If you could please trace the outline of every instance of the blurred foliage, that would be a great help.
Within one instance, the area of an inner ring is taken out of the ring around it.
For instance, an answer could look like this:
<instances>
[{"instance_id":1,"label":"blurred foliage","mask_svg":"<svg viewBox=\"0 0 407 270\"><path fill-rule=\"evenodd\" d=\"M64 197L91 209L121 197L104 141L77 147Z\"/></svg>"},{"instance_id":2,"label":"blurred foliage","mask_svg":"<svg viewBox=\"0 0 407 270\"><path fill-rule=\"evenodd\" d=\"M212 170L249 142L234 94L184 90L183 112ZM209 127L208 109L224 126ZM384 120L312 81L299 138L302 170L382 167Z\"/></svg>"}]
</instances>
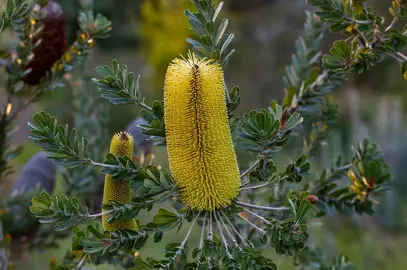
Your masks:
<instances>
[{"instance_id":1,"label":"blurred foliage","mask_svg":"<svg viewBox=\"0 0 407 270\"><path fill-rule=\"evenodd\" d=\"M142 39L141 46L142 52L148 63L153 81L152 86L155 91L160 91L164 81L164 76L167 65L172 59L185 52L187 48L186 39L189 35L188 23L184 16L180 16L181 11L192 8L192 2L188 0L177 0L173 1L159 0L147 1L145 0L141 2L140 9L141 13L139 33Z\"/></svg>"}]
</instances>

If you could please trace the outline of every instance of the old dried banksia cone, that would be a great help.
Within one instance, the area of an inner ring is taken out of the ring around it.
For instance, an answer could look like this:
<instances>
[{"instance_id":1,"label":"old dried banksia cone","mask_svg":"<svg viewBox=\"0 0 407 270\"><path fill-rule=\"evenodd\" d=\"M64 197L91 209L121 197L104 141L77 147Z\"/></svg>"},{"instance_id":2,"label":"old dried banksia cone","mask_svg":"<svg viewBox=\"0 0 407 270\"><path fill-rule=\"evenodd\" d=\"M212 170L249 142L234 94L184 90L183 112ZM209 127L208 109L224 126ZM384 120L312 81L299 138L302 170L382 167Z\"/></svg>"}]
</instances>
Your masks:
<instances>
[{"instance_id":1,"label":"old dried banksia cone","mask_svg":"<svg viewBox=\"0 0 407 270\"><path fill-rule=\"evenodd\" d=\"M29 62L25 69L32 69L30 73L26 75L23 79L24 82L30 85L35 85L39 83L42 78L46 75L46 72L50 70L54 63L62 57L66 50L66 20L62 9L60 5L54 1L50 0L46 6L40 10L40 14L44 14L44 18L42 22L43 26L41 33L33 38L32 43L34 44L41 40L41 43L33 49L34 58Z\"/></svg>"},{"instance_id":2,"label":"old dried banksia cone","mask_svg":"<svg viewBox=\"0 0 407 270\"><path fill-rule=\"evenodd\" d=\"M191 54L188 59L176 59L169 65L166 76L164 95L164 114L166 129L166 135L170 169L175 180L180 190L180 195L185 204L193 209L200 210L214 210L231 204L232 200L238 196L240 184L239 171L230 131L225 98L225 84L222 69L218 64L208 60L198 60L195 55Z\"/></svg>"},{"instance_id":3,"label":"old dried banksia cone","mask_svg":"<svg viewBox=\"0 0 407 270\"><path fill-rule=\"evenodd\" d=\"M114 201L120 203L127 204L131 204L131 191L130 182L125 180L113 179L110 174L106 174L105 181L104 189L103 204L109 204L110 201ZM128 133L122 132L114 135L111 141L110 149L110 153L116 156L123 157L125 156L131 158L133 153L134 141L133 137ZM137 225L134 219L118 221L111 223L106 222L109 216L105 215L102 217L103 227L105 231L113 231L118 229L122 229L137 230Z\"/></svg>"}]
</instances>

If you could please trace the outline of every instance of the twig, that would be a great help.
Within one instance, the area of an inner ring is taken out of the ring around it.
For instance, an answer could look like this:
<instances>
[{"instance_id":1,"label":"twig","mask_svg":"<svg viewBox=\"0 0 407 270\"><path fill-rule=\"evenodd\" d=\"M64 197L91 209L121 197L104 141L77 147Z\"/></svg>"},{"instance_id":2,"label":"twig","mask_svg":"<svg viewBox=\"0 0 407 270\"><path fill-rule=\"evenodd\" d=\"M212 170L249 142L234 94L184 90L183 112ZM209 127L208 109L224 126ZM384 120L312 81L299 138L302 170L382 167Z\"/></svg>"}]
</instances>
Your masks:
<instances>
[{"instance_id":1,"label":"twig","mask_svg":"<svg viewBox=\"0 0 407 270\"><path fill-rule=\"evenodd\" d=\"M240 239L245 246L248 245L246 240L245 239L234 226L230 220L222 210L221 212L222 214L225 218L229 225L235 233Z\"/></svg>"},{"instance_id":2,"label":"twig","mask_svg":"<svg viewBox=\"0 0 407 270\"><path fill-rule=\"evenodd\" d=\"M153 111L151 110L153 109L146 104L144 102L140 102L139 104L138 102L138 105L145 109L149 111Z\"/></svg>"},{"instance_id":3,"label":"twig","mask_svg":"<svg viewBox=\"0 0 407 270\"><path fill-rule=\"evenodd\" d=\"M398 19L397 15L396 18L395 16L389 26L385 29L385 33L386 32L392 28L397 21Z\"/></svg>"},{"instance_id":4,"label":"twig","mask_svg":"<svg viewBox=\"0 0 407 270\"><path fill-rule=\"evenodd\" d=\"M81 270L83 265L84 265L87 255L88 254L84 254L81 259L76 268L74 269L77 270Z\"/></svg>"},{"instance_id":5,"label":"twig","mask_svg":"<svg viewBox=\"0 0 407 270\"><path fill-rule=\"evenodd\" d=\"M397 52L397 55L404 59L406 62L407 60L407 56L406 56L400 52Z\"/></svg>"},{"instance_id":6,"label":"twig","mask_svg":"<svg viewBox=\"0 0 407 270\"><path fill-rule=\"evenodd\" d=\"M212 212L213 211L209 212L209 216L208 231L208 236L207 234L208 240L213 241L213 235L212 222L213 224L212 217ZM208 268L211 269L212 269L211 257L209 255L207 258Z\"/></svg>"},{"instance_id":7,"label":"twig","mask_svg":"<svg viewBox=\"0 0 407 270\"><path fill-rule=\"evenodd\" d=\"M122 209L126 207L127 206L123 206L119 208L116 208L103 212L97 214L93 214L86 216L89 218L94 219L98 217L104 216L116 211L118 211L118 209ZM132 207L135 208L139 206L139 204L143 204L142 203L146 204L156 202L161 203L163 200L159 200L153 199L152 200L141 202L136 204L136 203L131 204ZM170 197L174 194L178 194L176 193L172 193L165 197L164 200L165 200L166 198Z\"/></svg>"},{"instance_id":8,"label":"twig","mask_svg":"<svg viewBox=\"0 0 407 270\"><path fill-rule=\"evenodd\" d=\"M362 44L366 47L369 47L370 49L371 46L368 41L366 37L363 33L363 32L358 29L359 28L355 28L356 31L362 40L364 44Z\"/></svg>"},{"instance_id":9,"label":"twig","mask_svg":"<svg viewBox=\"0 0 407 270\"><path fill-rule=\"evenodd\" d=\"M241 190L246 190L255 189L267 186L271 184L271 181L266 181L268 182L255 186L248 187L244 187L242 186L240 190L243 191ZM277 181L282 181L286 179L288 177L286 176L285 176L281 178Z\"/></svg>"},{"instance_id":10,"label":"twig","mask_svg":"<svg viewBox=\"0 0 407 270\"><path fill-rule=\"evenodd\" d=\"M241 179L247 175L252 171L255 169L262 159L263 158L258 158L247 170L243 172L240 176Z\"/></svg>"},{"instance_id":11,"label":"twig","mask_svg":"<svg viewBox=\"0 0 407 270\"><path fill-rule=\"evenodd\" d=\"M241 191L246 190L256 189L259 188L268 186L268 185L272 182L268 181L266 183L255 186L247 187L241 187L240 191L241 189Z\"/></svg>"},{"instance_id":12,"label":"twig","mask_svg":"<svg viewBox=\"0 0 407 270\"><path fill-rule=\"evenodd\" d=\"M254 216L265 222L268 225L272 224L267 220L267 219L262 216L258 215L257 213L253 212L246 208L242 208L245 209L243 210Z\"/></svg>"},{"instance_id":13,"label":"twig","mask_svg":"<svg viewBox=\"0 0 407 270\"><path fill-rule=\"evenodd\" d=\"M212 216L212 212L210 212L209 217L209 222L208 227L209 225L208 234L208 238L211 242L213 239L213 235L212 222L213 224Z\"/></svg>"},{"instance_id":14,"label":"twig","mask_svg":"<svg viewBox=\"0 0 407 270\"><path fill-rule=\"evenodd\" d=\"M225 229L229 237L232 241L235 246L239 248L240 251L241 249L238 244L236 239L235 239L230 231L224 222L221 215L219 214L218 214L219 215L218 217ZM221 213L223 213L222 211Z\"/></svg>"},{"instance_id":15,"label":"twig","mask_svg":"<svg viewBox=\"0 0 407 270\"><path fill-rule=\"evenodd\" d=\"M96 162L92 160L89 161L91 165L99 167L107 168L118 169L122 168L122 167L115 165L107 164ZM132 172L136 173L139 171L133 169Z\"/></svg>"},{"instance_id":16,"label":"twig","mask_svg":"<svg viewBox=\"0 0 407 270\"><path fill-rule=\"evenodd\" d=\"M251 208L262 210L269 211L278 211L289 210L289 208L285 207L275 207L263 206L251 204L239 201L236 201L237 206L238 205L245 206Z\"/></svg>"},{"instance_id":17,"label":"twig","mask_svg":"<svg viewBox=\"0 0 407 270\"><path fill-rule=\"evenodd\" d=\"M234 259L233 257L229 251L228 244L225 237L223 233L223 231L218 220L217 214L218 213L214 212L214 216L217 224L218 229L222 239L225 249L227 255L229 259L233 261Z\"/></svg>"},{"instance_id":18,"label":"twig","mask_svg":"<svg viewBox=\"0 0 407 270\"><path fill-rule=\"evenodd\" d=\"M172 192L174 193L170 193L166 196L158 200L158 203L162 203L163 202L170 197L173 197L178 195L178 193L176 192Z\"/></svg>"},{"instance_id":19,"label":"twig","mask_svg":"<svg viewBox=\"0 0 407 270\"><path fill-rule=\"evenodd\" d=\"M189 230L186 236L180 245L175 254L170 260L171 261L175 262L176 259L181 253L184 249L188 239L189 239L190 235L195 224L201 213L201 211L200 210L192 222ZM171 264L171 262L170 262L167 264L168 268Z\"/></svg>"},{"instance_id":20,"label":"twig","mask_svg":"<svg viewBox=\"0 0 407 270\"><path fill-rule=\"evenodd\" d=\"M200 258L202 253L204 240L205 224L206 226L207 214L209 212L206 212L204 217L202 227L200 239L199 248L198 258Z\"/></svg>"},{"instance_id":21,"label":"twig","mask_svg":"<svg viewBox=\"0 0 407 270\"><path fill-rule=\"evenodd\" d=\"M103 212L96 214L89 215L88 217L93 219L99 217L110 214L111 213L115 211L115 209L110 209L112 210L109 210L105 212Z\"/></svg>"},{"instance_id":22,"label":"twig","mask_svg":"<svg viewBox=\"0 0 407 270\"><path fill-rule=\"evenodd\" d=\"M388 53L386 52L385 54L392 57L398 61L399 62L403 62L403 60L398 57L397 56L390 53Z\"/></svg>"},{"instance_id":23,"label":"twig","mask_svg":"<svg viewBox=\"0 0 407 270\"><path fill-rule=\"evenodd\" d=\"M351 20L358 24L370 24L373 22L369 20L355 20L353 19Z\"/></svg>"},{"instance_id":24,"label":"twig","mask_svg":"<svg viewBox=\"0 0 407 270\"><path fill-rule=\"evenodd\" d=\"M228 90L226 83L225 84L225 93L227 104L230 104L231 102L231 100Z\"/></svg>"},{"instance_id":25,"label":"twig","mask_svg":"<svg viewBox=\"0 0 407 270\"><path fill-rule=\"evenodd\" d=\"M244 217L239 213L239 215L237 215L249 224L254 228L259 231L262 235L266 234L266 232L262 229L257 226L253 223Z\"/></svg>"}]
</instances>

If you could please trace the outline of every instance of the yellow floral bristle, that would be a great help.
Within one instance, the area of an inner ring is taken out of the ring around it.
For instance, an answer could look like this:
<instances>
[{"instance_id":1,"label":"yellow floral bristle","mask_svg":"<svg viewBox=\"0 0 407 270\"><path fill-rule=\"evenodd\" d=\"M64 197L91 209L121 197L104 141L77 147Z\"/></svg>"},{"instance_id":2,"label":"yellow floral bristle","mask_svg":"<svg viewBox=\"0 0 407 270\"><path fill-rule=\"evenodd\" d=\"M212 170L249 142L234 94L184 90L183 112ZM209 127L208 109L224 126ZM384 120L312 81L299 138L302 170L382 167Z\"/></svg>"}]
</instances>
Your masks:
<instances>
[{"instance_id":1,"label":"yellow floral bristle","mask_svg":"<svg viewBox=\"0 0 407 270\"><path fill-rule=\"evenodd\" d=\"M118 179L114 179L108 174L106 174L105 181L104 189L103 204L108 204L111 200L122 203L129 204L131 203L131 191L130 182L128 181ZM125 132L121 132L114 135L111 141L110 149L110 153L116 156L122 157L126 156L130 158L132 157L134 145L134 141L133 136ZM108 216L103 216L102 219L103 227L105 231L113 231L119 229L138 230L136 221L133 219L120 221L109 223L107 221Z\"/></svg>"},{"instance_id":2,"label":"yellow floral bristle","mask_svg":"<svg viewBox=\"0 0 407 270\"><path fill-rule=\"evenodd\" d=\"M230 131L225 98L223 73L221 68L218 64L205 60L198 60L194 55L190 55L189 59L176 59L169 65L166 76L164 95L164 114L166 129L166 137L170 168L175 181L180 190L180 197L186 205L197 210L212 210L229 205L239 192L240 182L239 171Z\"/></svg>"}]
</instances>

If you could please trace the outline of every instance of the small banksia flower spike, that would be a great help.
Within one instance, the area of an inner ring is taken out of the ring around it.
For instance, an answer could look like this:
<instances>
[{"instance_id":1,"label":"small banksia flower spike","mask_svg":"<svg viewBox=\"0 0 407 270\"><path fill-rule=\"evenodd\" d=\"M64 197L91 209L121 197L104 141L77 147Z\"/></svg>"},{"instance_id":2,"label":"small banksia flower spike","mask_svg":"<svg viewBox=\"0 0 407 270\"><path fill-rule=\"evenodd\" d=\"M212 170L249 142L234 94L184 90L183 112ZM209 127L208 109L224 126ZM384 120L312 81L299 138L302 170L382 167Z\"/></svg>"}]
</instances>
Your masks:
<instances>
[{"instance_id":1,"label":"small banksia flower spike","mask_svg":"<svg viewBox=\"0 0 407 270\"><path fill-rule=\"evenodd\" d=\"M103 204L108 204L112 200L120 203L129 204L131 203L131 191L130 182L128 181L118 179L114 179L108 174L106 174L105 181L104 189ZM133 137L129 133L121 132L114 135L111 141L110 149L110 153L116 156L124 157L125 156L131 158L133 153L134 141ZM107 221L108 216L103 216L102 220L103 224L104 231L113 231L119 229L138 230L136 222L134 219L120 221L109 223Z\"/></svg>"},{"instance_id":2,"label":"small banksia flower spike","mask_svg":"<svg viewBox=\"0 0 407 270\"><path fill-rule=\"evenodd\" d=\"M223 73L221 67L217 64L207 60L198 60L194 55L190 55L188 59L176 59L169 65L166 76L164 95L164 114L166 129L166 135L170 169L176 183L180 189L180 195L185 204L196 210L213 210L229 205L239 192L240 182L239 171L230 131L225 98Z\"/></svg>"},{"instance_id":3,"label":"small banksia flower spike","mask_svg":"<svg viewBox=\"0 0 407 270\"><path fill-rule=\"evenodd\" d=\"M66 20L61 6L56 2L51 0L45 7L41 9L40 13L44 13L43 26L41 33L32 40L33 44L41 40L41 43L33 49L34 58L29 62L25 69L31 69L31 72L26 75L23 79L24 82L30 85L34 85L39 83L41 79L45 76L46 72L50 70L54 63L62 57L66 50Z\"/></svg>"}]
</instances>

